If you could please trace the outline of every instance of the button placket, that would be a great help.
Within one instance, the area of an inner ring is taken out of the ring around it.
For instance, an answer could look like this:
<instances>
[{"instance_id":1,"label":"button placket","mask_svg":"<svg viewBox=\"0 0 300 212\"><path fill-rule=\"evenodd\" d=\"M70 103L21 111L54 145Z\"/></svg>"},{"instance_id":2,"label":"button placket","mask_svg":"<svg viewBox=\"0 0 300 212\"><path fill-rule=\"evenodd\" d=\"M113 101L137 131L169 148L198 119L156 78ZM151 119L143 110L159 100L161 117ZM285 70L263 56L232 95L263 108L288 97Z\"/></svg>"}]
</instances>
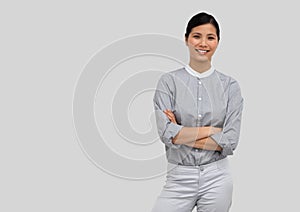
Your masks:
<instances>
[{"instance_id":1,"label":"button placket","mask_svg":"<svg viewBox=\"0 0 300 212\"><path fill-rule=\"evenodd\" d=\"M198 102L197 103L198 107L198 111L197 109L198 113L197 116L198 123L200 123L200 119L202 118L201 109L202 91L201 87L202 83L200 80L200 78L198 78L198 93L197 98Z\"/></svg>"}]
</instances>

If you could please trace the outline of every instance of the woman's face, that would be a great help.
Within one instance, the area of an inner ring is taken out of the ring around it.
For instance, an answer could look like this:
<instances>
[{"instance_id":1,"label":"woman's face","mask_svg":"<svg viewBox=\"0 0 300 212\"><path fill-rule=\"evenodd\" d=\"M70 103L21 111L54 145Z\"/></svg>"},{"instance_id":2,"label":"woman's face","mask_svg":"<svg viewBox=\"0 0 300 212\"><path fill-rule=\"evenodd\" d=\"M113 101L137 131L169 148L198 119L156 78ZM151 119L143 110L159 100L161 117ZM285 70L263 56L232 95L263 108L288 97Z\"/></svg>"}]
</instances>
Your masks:
<instances>
[{"instance_id":1,"label":"woman's face","mask_svg":"<svg viewBox=\"0 0 300 212\"><path fill-rule=\"evenodd\" d=\"M194 27L186 40L186 44L189 48L190 56L191 61L196 62L211 62L211 59L218 45L218 38L216 32L216 28L211 24L203 24L205 25L200 25L196 27Z\"/></svg>"}]
</instances>

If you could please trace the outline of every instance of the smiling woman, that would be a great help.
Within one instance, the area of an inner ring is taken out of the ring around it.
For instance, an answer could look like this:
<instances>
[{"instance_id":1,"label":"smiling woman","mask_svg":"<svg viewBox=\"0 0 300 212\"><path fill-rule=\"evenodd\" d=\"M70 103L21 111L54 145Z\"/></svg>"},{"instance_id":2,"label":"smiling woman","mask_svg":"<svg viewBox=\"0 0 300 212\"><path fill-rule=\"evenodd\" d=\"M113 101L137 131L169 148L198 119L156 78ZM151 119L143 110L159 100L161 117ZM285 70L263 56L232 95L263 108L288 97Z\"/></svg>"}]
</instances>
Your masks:
<instances>
[{"instance_id":1,"label":"smiling woman","mask_svg":"<svg viewBox=\"0 0 300 212\"><path fill-rule=\"evenodd\" d=\"M190 66L197 71L201 73L210 68L211 64L211 60L214 53L218 45L220 38L220 31L219 26L217 22L213 17L209 15L204 13L200 13L192 18L189 22L186 30L185 37L185 42L189 49L190 57Z\"/></svg>"},{"instance_id":2,"label":"smiling woman","mask_svg":"<svg viewBox=\"0 0 300 212\"><path fill-rule=\"evenodd\" d=\"M243 104L243 100L238 82L233 78L218 71L211 64L212 58L218 46L220 38L220 28L214 17L206 13L199 13L190 20L186 28L185 41L189 51L190 59L189 64L182 68L162 75L157 84L157 88L153 99L158 132L161 140L165 145L169 164L166 183L153 208L152 212L191 212L196 205L198 212L202 211L211 212L228 212L230 208L232 199L232 179L227 159L227 155L232 155L237 146L239 139Z\"/></svg>"},{"instance_id":3,"label":"smiling woman","mask_svg":"<svg viewBox=\"0 0 300 212\"><path fill-rule=\"evenodd\" d=\"M190 54L190 64L193 69L194 68L201 68L200 73L204 71L203 69L208 67L203 66L204 64L209 65L209 61L211 61L211 59L218 45L218 41L216 33L216 28L211 24L205 24L193 28L192 31L188 37L186 37L186 45L188 46ZM193 65L194 66L197 65L199 67L192 67ZM199 64L203 64L200 67L199 66Z\"/></svg>"}]
</instances>

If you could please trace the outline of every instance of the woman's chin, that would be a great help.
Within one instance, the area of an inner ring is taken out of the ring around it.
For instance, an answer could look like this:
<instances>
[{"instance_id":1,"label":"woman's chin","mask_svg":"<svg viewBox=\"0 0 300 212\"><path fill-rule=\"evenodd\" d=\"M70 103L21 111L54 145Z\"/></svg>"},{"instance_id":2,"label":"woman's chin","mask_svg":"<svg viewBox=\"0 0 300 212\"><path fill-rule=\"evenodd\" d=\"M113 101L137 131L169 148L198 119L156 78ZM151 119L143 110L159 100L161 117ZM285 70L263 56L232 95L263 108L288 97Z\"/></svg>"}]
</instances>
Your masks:
<instances>
[{"instance_id":1,"label":"woman's chin","mask_svg":"<svg viewBox=\"0 0 300 212\"><path fill-rule=\"evenodd\" d=\"M209 58L205 56L199 56L195 58L195 62L203 63L210 62Z\"/></svg>"}]
</instances>

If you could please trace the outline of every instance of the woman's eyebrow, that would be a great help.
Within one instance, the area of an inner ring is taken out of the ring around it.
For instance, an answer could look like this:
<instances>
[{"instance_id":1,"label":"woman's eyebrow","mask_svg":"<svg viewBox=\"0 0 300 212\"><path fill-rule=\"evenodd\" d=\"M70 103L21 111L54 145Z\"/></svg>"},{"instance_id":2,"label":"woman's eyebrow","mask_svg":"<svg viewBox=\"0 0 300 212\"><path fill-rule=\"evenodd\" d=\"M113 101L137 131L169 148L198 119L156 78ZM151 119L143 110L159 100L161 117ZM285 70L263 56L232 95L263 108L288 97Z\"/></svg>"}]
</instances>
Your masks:
<instances>
[{"instance_id":1,"label":"woman's eyebrow","mask_svg":"<svg viewBox=\"0 0 300 212\"><path fill-rule=\"evenodd\" d=\"M194 32L191 34L196 35L197 34L198 35L202 35L202 33L198 32ZM216 34L210 33L208 34L206 35L208 36L216 36Z\"/></svg>"}]
</instances>

